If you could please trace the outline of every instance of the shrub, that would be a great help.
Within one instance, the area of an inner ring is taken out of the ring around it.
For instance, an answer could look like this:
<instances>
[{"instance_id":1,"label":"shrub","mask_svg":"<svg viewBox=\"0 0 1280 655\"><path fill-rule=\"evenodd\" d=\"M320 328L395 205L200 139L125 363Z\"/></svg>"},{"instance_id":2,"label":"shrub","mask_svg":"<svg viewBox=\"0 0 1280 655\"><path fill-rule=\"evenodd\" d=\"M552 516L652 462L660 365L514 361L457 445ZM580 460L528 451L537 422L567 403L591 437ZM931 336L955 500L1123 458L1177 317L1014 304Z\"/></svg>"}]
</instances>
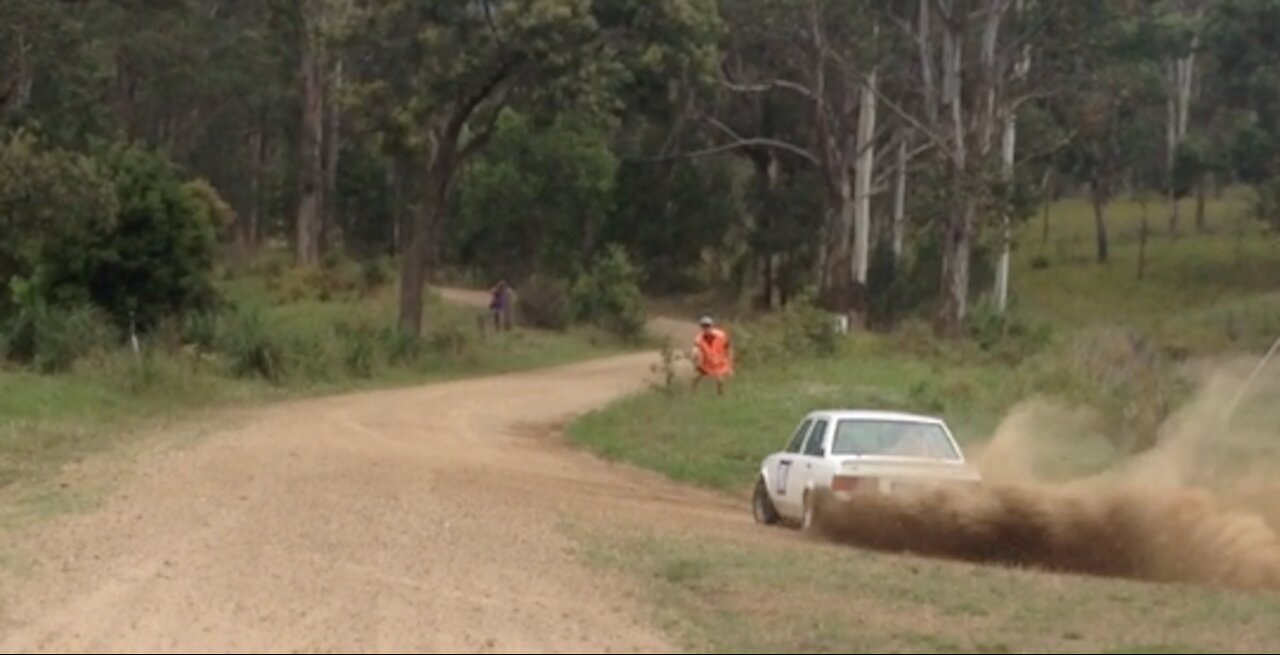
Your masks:
<instances>
[{"instance_id":1,"label":"shrub","mask_svg":"<svg viewBox=\"0 0 1280 655\"><path fill-rule=\"evenodd\" d=\"M221 239L230 238L234 229L237 218L234 210L219 193L216 188L204 179L189 180L182 185L182 191L191 202L192 207L200 212L202 220L212 227L215 235Z\"/></svg>"},{"instance_id":2,"label":"shrub","mask_svg":"<svg viewBox=\"0 0 1280 655\"><path fill-rule=\"evenodd\" d=\"M740 362L747 366L768 363L785 363L798 357L809 356L825 357L837 354L840 347L841 337L836 324L836 317L819 307L811 294L802 294L778 313L762 320L749 327L743 326L735 329L733 338Z\"/></svg>"},{"instance_id":3,"label":"shrub","mask_svg":"<svg viewBox=\"0 0 1280 655\"><path fill-rule=\"evenodd\" d=\"M395 272L393 262L385 256L367 260L360 265L360 277L361 289L364 295L371 295L395 280Z\"/></svg>"},{"instance_id":4,"label":"shrub","mask_svg":"<svg viewBox=\"0 0 1280 655\"><path fill-rule=\"evenodd\" d=\"M1274 231L1280 231L1280 173L1270 179L1259 184L1257 188L1257 197L1254 208L1257 218L1263 221Z\"/></svg>"},{"instance_id":5,"label":"shrub","mask_svg":"<svg viewBox=\"0 0 1280 655\"><path fill-rule=\"evenodd\" d=\"M392 365L405 366L413 366L421 359L423 347L423 339L405 332L393 327L381 330L381 336L388 359Z\"/></svg>"},{"instance_id":6,"label":"shrub","mask_svg":"<svg viewBox=\"0 0 1280 655\"><path fill-rule=\"evenodd\" d=\"M1051 332L1047 324L1035 323L1018 315L1009 308L1002 314L998 312L993 302L985 301L974 305L967 318L966 324L969 335L983 351L1014 363L1018 362L1043 350L1050 342Z\"/></svg>"},{"instance_id":7,"label":"shrub","mask_svg":"<svg viewBox=\"0 0 1280 655\"><path fill-rule=\"evenodd\" d=\"M368 322L356 322L354 323L339 323L336 327L336 333L343 349L342 358L345 369L353 376L364 378L372 377L379 364L380 354L380 340L379 330Z\"/></svg>"},{"instance_id":8,"label":"shrub","mask_svg":"<svg viewBox=\"0 0 1280 655\"><path fill-rule=\"evenodd\" d=\"M787 306L782 314L784 322L784 332L788 348L820 356L836 355L839 347L839 334L834 316L819 307L811 296L805 295Z\"/></svg>"},{"instance_id":9,"label":"shrub","mask_svg":"<svg viewBox=\"0 0 1280 655\"><path fill-rule=\"evenodd\" d=\"M427 337L426 341L431 350L441 355L460 356L466 353L471 343L470 332L457 324L449 323L433 329Z\"/></svg>"},{"instance_id":10,"label":"shrub","mask_svg":"<svg viewBox=\"0 0 1280 655\"><path fill-rule=\"evenodd\" d=\"M212 351L217 348L222 324L221 316L217 313L211 311L191 312L182 317L180 327L180 337L183 343L192 345L203 351Z\"/></svg>"},{"instance_id":11,"label":"shrub","mask_svg":"<svg viewBox=\"0 0 1280 655\"><path fill-rule=\"evenodd\" d=\"M117 345L120 339L110 320L102 311L87 304L64 306L51 305L30 293L22 293L19 309L0 336L0 354L14 361L29 365L41 372L50 373L68 370L80 359L94 352L104 351Z\"/></svg>"},{"instance_id":12,"label":"shrub","mask_svg":"<svg viewBox=\"0 0 1280 655\"><path fill-rule=\"evenodd\" d=\"M134 312L140 327L146 329L164 317L210 307L216 297L212 282L216 233L204 209L184 190L170 164L161 157L137 147L117 145L106 149L99 160L114 186L118 206L113 226L98 238L85 238L65 247L44 262L41 293L45 298L88 300L108 311L120 326L126 325Z\"/></svg>"},{"instance_id":13,"label":"shrub","mask_svg":"<svg viewBox=\"0 0 1280 655\"><path fill-rule=\"evenodd\" d=\"M6 140L0 139L0 290L0 318L10 317L16 309L9 285L14 279L22 278L36 285L35 291L51 302L46 283L49 264L99 244L114 228L117 205L114 188L99 163L87 157L45 147L28 133L19 132ZM82 291L76 298L82 302L88 295Z\"/></svg>"},{"instance_id":14,"label":"shrub","mask_svg":"<svg viewBox=\"0 0 1280 655\"><path fill-rule=\"evenodd\" d=\"M599 326L627 339L638 339L643 335L646 317L642 292L640 269L634 265L627 253L621 246L611 245L595 262L591 270L579 276L571 290L574 312L579 319Z\"/></svg>"},{"instance_id":15,"label":"shrub","mask_svg":"<svg viewBox=\"0 0 1280 655\"><path fill-rule=\"evenodd\" d=\"M229 318L219 336L219 349L228 356L232 372L240 377L259 377L274 382L282 381L285 371L286 357L285 346L267 327L261 315L255 311L244 311Z\"/></svg>"},{"instance_id":16,"label":"shrub","mask_svg":"<svg viewBox=\"0 0 1280 655\"><path fill-rule=\"evenodd\" d=\"M535 277L522 285L516 307L523 324L545 329L562 330L568 327L573 319L573 310L569 296L569 285L560 280L540 277Z\"/></svg>"}]
</instances>

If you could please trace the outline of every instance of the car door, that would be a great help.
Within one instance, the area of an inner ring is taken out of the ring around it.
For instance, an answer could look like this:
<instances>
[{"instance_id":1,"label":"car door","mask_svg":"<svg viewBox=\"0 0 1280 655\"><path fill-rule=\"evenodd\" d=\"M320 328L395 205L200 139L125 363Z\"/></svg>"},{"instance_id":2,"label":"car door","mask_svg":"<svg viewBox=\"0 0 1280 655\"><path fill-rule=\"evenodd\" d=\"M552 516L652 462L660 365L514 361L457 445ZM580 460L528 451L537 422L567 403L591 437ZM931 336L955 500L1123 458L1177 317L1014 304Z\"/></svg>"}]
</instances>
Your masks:
<instances>
[{"instance_id":1,"label":"car door","mask_svg":"<svg viewBox=\"0 0 1280 655\"><path fill-rule=\"evenodd\" d=\"M784 452L775 455L769 468L771 492L775 507L783 516L794 517L801 509L800 499L793 500L790 494L790 484L794 469L803 455L803 449L814 420L806 418L797 429Z\"/></svg>"},{"instance_id":2,"label":"car door","mask_svg":"<svg viewBox=\"0 0 1280 655\"><path fill-rule=\"evenodd\" d=\"M803 512L803 501L804 493L813 479L815 473L819 472L826 452L826 440L829 423L827 419L819 419L814 421L806 440L802 452L796 459L796 463L788 481L788 494L798 512Z\"/></svg>"}]
</instances>

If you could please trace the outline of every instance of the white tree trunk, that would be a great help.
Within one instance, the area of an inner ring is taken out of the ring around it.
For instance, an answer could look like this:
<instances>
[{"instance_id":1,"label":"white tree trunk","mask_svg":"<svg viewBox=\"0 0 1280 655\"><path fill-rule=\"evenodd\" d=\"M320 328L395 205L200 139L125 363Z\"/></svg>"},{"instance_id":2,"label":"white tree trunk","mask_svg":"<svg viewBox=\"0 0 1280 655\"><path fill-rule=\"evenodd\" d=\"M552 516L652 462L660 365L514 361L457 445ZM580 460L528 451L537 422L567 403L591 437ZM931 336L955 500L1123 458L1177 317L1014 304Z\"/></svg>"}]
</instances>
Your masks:
<instances>
[{"instance_id":1,"label":"white tree trunk","mask_svg":"<svg viewBox=\"0 0 1280 655\"><path fill-rule=\"evenodd\" d=\"M1001 252L997 268L995 300L997 314L1003 316L1007 310L1009 297L1011 269L1011 253L1013 237L1012 217L1007 208L1002 216L1001 235ZM1015 166L1017 121L1016 107L1003 107L1004 115L1002 150L1003 175L1007 184L1012 185L1015 179ZM1023 80L1029 72L1031 64L1031 54L1029 45L1024 47L1021 57L1015 67L1015 79ZM1021 1L1016 8L1021 9Z\"/></svg>"},{"instance_id":2,"label":"white tree trunk","mask_svg":"<svg viewBox=\"0 0 1280 655\"><path fill-rule=\"evenodd\" d=\"M860 154L856 167L855 190L855 199L853 271L855 282L865 287L868 280L870 245L872 183L875 164L874 142L877 118L877 99L875 94L878 72L873 69L861 91L857 142Z\"/></svg>"},{"instance_id":3,"label":"white tree trunk","mask_svg":"<svg viewBox=\"0 0 1280 655\"><path fill-rule=\"evenodd\" d=\"M1195 58L1194 49L1198 43L1198 36L1192 40L1192 52L1184 57L1174 59L1169 65L1169 72L1171 88L1168 101L1167 148L1167 167L1168 181L1167 198L1169 205L1170 234L1176 234L1179 228L1180 207L1176 193L1174 175L1177 151L1185 139L1189 128L1190 107L1193 87Z\"/></svg>"},{"instance_id":4,"label":"white tree trunk","mask_svg":"<svg viewBox=\"0 0 1280 655\"><path fill-rule=\"evenodd\" d=\"M1007 311L1009 292L1012 242L1013 238L1011 217L1007 210L1002 217L1001 252L997 269L995 297L997 314L1002 315ZM1016 145L1016 115L1010 112L1005 120L1002 144L1004 174L1007 180L1012 180Z\"/></svg>"},{"instance_id":5,"label":"white tree trunk","mask_svg":"<svg viewBox=\"0 0 1280 655\"><path fill-rule=\"evenodd\" d=\"M926 114L931 124L936 124L938 119L939 104L937 99L936 76L934 71L930 0L920 0L918 19L918 44L920 52L923 93Z\"/></svg>"}]
</instances>

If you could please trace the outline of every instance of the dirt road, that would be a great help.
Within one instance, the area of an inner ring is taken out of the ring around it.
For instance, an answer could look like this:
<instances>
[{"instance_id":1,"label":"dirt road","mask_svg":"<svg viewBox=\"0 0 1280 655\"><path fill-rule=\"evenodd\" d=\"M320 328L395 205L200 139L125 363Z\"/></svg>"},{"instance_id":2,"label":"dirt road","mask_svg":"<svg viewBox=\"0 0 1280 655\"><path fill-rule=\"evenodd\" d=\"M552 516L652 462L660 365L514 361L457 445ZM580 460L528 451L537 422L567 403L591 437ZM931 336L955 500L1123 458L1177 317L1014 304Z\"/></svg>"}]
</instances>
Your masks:
<instances>
[{"instance_id":1,"label":"dirt road","mask_svg":"<svg viewBox=\"0 0 1280 655\"><path fill-rule=\"evenodd\" d=\"M563 445L549 426L641 387L656 357L645 353L549 370L424 387L304 401L267 408L187 449L145 456L134 476L98 510L62 518L21 538L32 569L0 586L0 648L7 652L675 652L624 583L587 569L559 522L566 518L608 526L610 521L663 529L741 530L751 519L739 504L671 485L651 476L600 462Z\"/></svg>"}]
</instances>

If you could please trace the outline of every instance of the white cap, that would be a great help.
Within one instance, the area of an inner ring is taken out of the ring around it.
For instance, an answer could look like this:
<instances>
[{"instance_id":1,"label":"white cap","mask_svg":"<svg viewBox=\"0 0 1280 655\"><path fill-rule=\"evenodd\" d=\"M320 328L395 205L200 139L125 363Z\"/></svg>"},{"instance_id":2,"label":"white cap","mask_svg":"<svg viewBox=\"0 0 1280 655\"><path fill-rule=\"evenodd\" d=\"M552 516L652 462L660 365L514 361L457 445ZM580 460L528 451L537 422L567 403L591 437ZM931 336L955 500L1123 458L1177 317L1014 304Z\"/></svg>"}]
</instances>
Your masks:
<instances>
[{"instance_id":1,"label":"white cap","mask_svg":"<svg viewBox=\"0 0 1280 655\"><path fill-rule=\"evenodd\" d=\"M700 320L699 323L704 326L709 326L713 324L713 319L709 316L703 315Z\"/></svg>"}]
</instances>

